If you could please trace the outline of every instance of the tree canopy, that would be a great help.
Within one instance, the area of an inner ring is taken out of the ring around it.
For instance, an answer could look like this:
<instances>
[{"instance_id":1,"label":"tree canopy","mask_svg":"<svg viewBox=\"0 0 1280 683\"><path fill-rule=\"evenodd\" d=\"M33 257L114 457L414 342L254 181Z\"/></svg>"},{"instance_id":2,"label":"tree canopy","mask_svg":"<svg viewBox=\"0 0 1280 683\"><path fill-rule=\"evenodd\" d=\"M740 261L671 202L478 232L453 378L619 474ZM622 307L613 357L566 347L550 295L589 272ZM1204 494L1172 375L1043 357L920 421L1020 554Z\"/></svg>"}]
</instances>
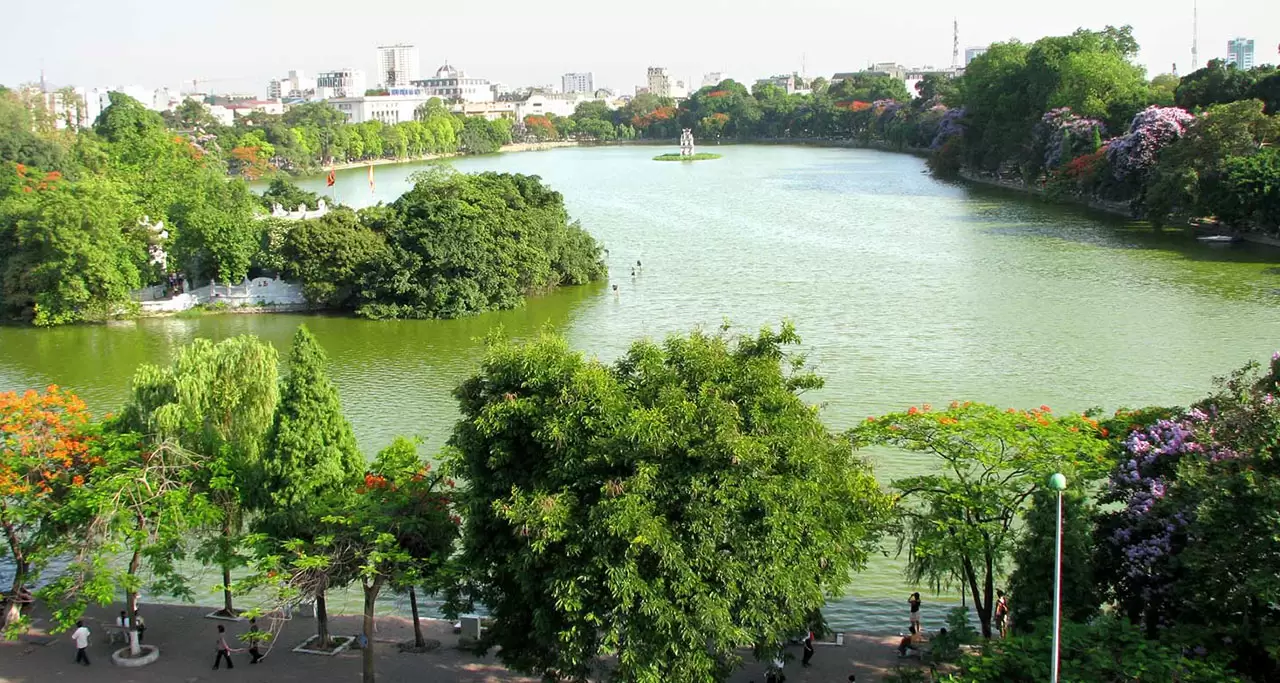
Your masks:
<instances>
[{"instance_id":1,"label":"tree canopy","mask_svg":"<svg viewBox=\"0 0 1280 683\"><path fill-rule=\"evenodd\" d=\"M737 646L751 642L774 654L789 636L803 630L826 596L841 589L874 548L889 505L864 462L852 456L848 441L829 433L799 394L822 385L787 349L800 341L788 325L737 339L699 332L668 338L664 343L638 342L612 367L586 359L550 333L524 345L494 339L479 373L457 391L463 416L451 438L450 468L465 482L460 493L465 532L462 559L472 597L486 604L496 621L484 643L501 647L499 658L521 671L572 678L586 676L600 652L617 652L616 679L630 681L723 680L731 670Z\"/></svg>"}]
</instances>

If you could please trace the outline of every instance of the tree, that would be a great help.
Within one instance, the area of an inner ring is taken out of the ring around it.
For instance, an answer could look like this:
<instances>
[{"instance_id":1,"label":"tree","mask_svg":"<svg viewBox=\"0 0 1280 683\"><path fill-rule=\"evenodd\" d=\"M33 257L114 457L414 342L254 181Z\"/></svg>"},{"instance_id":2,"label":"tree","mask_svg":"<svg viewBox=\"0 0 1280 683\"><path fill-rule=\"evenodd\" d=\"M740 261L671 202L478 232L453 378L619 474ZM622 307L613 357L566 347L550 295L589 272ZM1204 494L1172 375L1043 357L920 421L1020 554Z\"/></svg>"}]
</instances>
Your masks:
<instances>
[{"instance_id":1,"label":"tree","mask_svg":"<svg viewBox=\"0 0 1280 683\"><path fill-rule=\"evenodd\" d=\"M1057 516L1057 494L1044 485L1036 489L1024 517L1025 524L1013 556L1015 569L1009 579L1008 590L1013 629L1020 633L1031 633L1044 624L1037 623L1052 616ZM1088 502L1082 482L1072 481L1063 495L1062 591L1061 601L1063 618L1070 622L1087 623L1098 613L1102 597L1097 590L1092 570L1094 510Z\"/></svg>"},{"instance_id":2,"label":"tree","mask_svg":"<svg viewBox=\"0 0 1280 683\"><path fill-rule=\"evenodd\" d=\"M369 317L450 317L519 305L527 294L547 291L560 285L585 283L604 276L599 244L577 224L570 222L560 194L547 188L537 177L491 173L465 175L440 169L413 175L414 187L390 205L389 210L367 213L369 227L384 236L391 253L366 278L358 312Z\"/></svg>"},{"instance_id":3,"label":"tree","mask_svg":"<svg viewBox=\"0 0 1280 683\"><path fill-rule=\"evenodd\" d=\"M1206 66L1183 77L1175 93L1175 103L1180 107L1190 110L1197 110L1217 104L1225 104L1245 99L1256 81L1252 74L1220 59L1213 59Z\"/></svg>"},{"instance_id":4,"label":"tree","mask_svg":"<svg viewBox=\"0 0 1280 683\"><path fill-rule=\"evenodd\" d=\"M1163 107L1174 106L1176 91L1182 80L1176 75L1165 73L1155 76L1150 82L1148 88L1149 99L1150 103Z\"/></svg>"},{"instance_id":5,"label":"tree","mask_svg":"<svg viewBox=\"0 0 1280 683\"><path fill-rule=\"evenodd\" d=\"M362 281L366 274L389 257L389 252L382 236L363 226L356 213L345 207L339 207L321 218L298 222L285 236L282 249L283 271L287 277L300 281L307 300L313 305L341 309L355 309Z\"/></svg>"},{"instance_id":6,"label":"tree","mask_svg":"<svg viewBox=\"0 0 1280 683\"><path fill-rule=\"evenodd\" d=\"M200 338L182 349L170 368L141 365L135 377L133 393L121 417L126 428L146 436L145 449L160 443L172 443L191 454L201 464L196 474L195 491L207 497L217 509L215 535L201 547L198 557L223 569L224 615L233 616L230 569L245 562L238 550L240 533L244 522L244 497L258 485L260 462L265 437L272 425L279 391L277 383L277 354L272 346L245 334L216 343Z\"/></svg>"},{"instance_id":7,"label":"tree","mask_svg":"<svg viewBox=\"0 0 1280 683\"><path fill-rule=\"evenodd\" d=\"M261 196L261 204L270 211L273 204L279 204L284 208L291 211L303 206L312 210L317 209L320 196L314 192L304 190L295 184L282 178L277 178L272 180L268 188Z\"/></svg>"},{"instance_id":8,"label":"tree","mask_svg":"<svg viewBox=\"0 0 1280 683\"><path fill-rule=\"evenodd\" d=\"M342 510L364 470L364 460L357 446L349 423L342 414L338 394L326 371L327 358L317 340L303 324L295 333L288 368L261 460L261 481L249 495L248 504L260 514L252 526L268 542L295 539L314 544L319 519L333 509ZM325 594L329 584L323 581L312 596L316 602L317 628L321 647L327 647L329 640Z\"/></svg>"},{"instance_id":9,"label":"tree","mask_svg":"<svg viewBox=\"0 0 1280 683\"><path fill-rule=\"evenodd\" d=\"M631 681L722 681L731 672L739 645L755 642L764 656L778 652L786 638L801 629L826 596L839 591L872 551L889 506L865 462L853 456L846 440L830 434L799 394L822 386L787 349L800 341L791 326L737 339L701 333L667 338L665 343L638 342L612 367L588 360L548 332L524 346L493 339L480 371L457 390L462 416L451 437L447 465L465 483L460 494L465 530L460 565L465 568L468 594L489 607L495 621L484 645L498 645L503 663L521 671L574 681L587 676L601 651L617 653L616 679Z\"/></svg>"},{"instance_id":10,"label":"tree","mask_svg":"<svg viewBox=\"0 0 1280 683\"><path fill-rule=\"evenodd\" d=\"M49 561L69 551L79 540L88 523L82 509L69 504L79 487L85 486L97 461L90 451L91 437L86 431L90 418L83 402L74 394L51 385L45 392L28 391L20 395L14 392L0 393L0 527L3 531L13 572L3 624L5 637L15 637L25 626L23 617L24 597L27 586L36 582Z\"/></svg>"},{"instance_id":11,"label":"tree","mask_svg":"<svg viewBox=\"0 0 1280 683\"><path fill-rule=\"evenodd\" d=\"M1015 548L1014 522L1035 492L1053 471L1063 471L1069 479L1100 474L1105 443L1094 435L1096 424L1077 415L1055 417L1045 405L1035 411L1003 410L987 405L955 402L947 410L934 412L927 406L870 419L853 432L858 446L888 446L935 456L940 473L894 480L893 487L900 492L900 513L905 535L900 542L908 551L907 576L913 582L927 582L937 589L958 581L970 594L984 637L990 637L996 579Z\"/></svg>"},{"instance_id":12,"label":"tree","mask_svg":"<svg viewBox=\"0 0 1280 683\"><path fill-rule=\"evenodd\" d=\"M383 587L397 584L411 587L420 581L432 582L452 555L460 519L452 514L450 497L453 481L438 473L432 473L430 465L418 458L416 442L399 437L379 453L367 474L351 517L345 521L347 542L356 549L356 556L360 558L357 572L361 581L364 599L363 631L367 645L363 652L363 681L370 683L375 681L373 644L376 601ZM415 638L421 642L420 627L415 626Z\"/></svg>"},{"instance_id":13,"label":"tree","mask_svg":"<svg viewBox=\"0 0 1280 683\"><path fill-rule=\"evenodd\" d=\"M12 238L11 249L3 258L0 287L0 297L8 315L33 321L36 325L55 325L90 320L103 320L128 310L132 291L143 284L143 272L149 268L146 249L146 229L139 225L139 212L118 184L102 178L89 178L72 184L53 171L31 179L32 173L25 171L24 191L0 202L0 242L7 231Z\"/></svg>"}]
</instances>

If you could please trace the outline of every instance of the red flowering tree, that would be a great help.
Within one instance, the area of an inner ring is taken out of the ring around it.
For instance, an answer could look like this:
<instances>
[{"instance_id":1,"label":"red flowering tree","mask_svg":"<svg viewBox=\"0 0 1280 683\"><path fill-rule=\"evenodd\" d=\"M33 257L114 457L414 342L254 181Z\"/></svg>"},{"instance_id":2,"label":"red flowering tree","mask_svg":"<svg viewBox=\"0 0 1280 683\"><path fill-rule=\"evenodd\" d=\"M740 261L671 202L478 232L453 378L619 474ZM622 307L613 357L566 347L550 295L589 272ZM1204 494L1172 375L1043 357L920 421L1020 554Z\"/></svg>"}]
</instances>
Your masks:
<instances>
[{"instance_id":1,"label":"red flowering tree","mask_svg":"<svg viewBox=\"0 0 1280 683\"><path fill-rule=\"evenodd\" d=\"M907 576L913 582L925 583L937 590L957 582L970 594L984 637L990 637L996 578L1008 561L1016 545L1015 520L1029 505L1033 494L1053 472L1064 472L1070 480L1104 475L1107 445L1095 421L1076 415L1054 416L1048 406L1026 411L965 402L935 413L929 405L870 419L851 433L857 446L885 446L926 454L935 459L935 473L895 480L892 485L899 492L898 507L904 531L899 547L908 553Z\"/></svg>"},{"instance_id":2,"label":"red flowering tree","mask_svg":"<svg viewBox=\"0 0 1280 683\"><path fill-rule=\"evenodd\" d=\"M530 115L525 117L524 122L527 130L539 140L552 140L558 138L558 133L554 124L545 116Z\"/></svg>"},{"instance_id":3,"label":"red flowering tree","mask_svg":"<svg viewBox=\"0 0 1280 683\"><path fill-rule=\"evenodd\" d=\"M0 521L14 571L4 623L7 635L15 635L22 622L21 610L27 585L36 579L45 562L66 549L77 537L76 530L89 522L88 517L80 514L78 506L68 504L78 489L84 486L97 458L89 453L90 438L85 431L90 418L83 402L75 394L51 385L45 392L0 393Z\"/></svg>"}]
</instances>

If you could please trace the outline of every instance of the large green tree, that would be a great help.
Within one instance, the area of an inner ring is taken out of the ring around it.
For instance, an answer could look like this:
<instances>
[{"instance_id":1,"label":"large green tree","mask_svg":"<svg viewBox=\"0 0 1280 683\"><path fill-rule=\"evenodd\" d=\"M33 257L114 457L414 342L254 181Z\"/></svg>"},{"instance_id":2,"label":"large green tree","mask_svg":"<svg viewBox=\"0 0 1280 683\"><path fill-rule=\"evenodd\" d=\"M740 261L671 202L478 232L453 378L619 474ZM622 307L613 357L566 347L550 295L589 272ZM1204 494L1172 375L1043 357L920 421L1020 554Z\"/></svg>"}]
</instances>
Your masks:
<instances>
[{"instance_id":1,"label":"large green tree","mask_svg":"<svg viewBox=\"0 0 1280 683\"><path fill-rule=\"evenodd\" d=\"M777 653L787 637L802 629L827 596L839 593L872 551L889 506L866 462L852 455L849 442L830 433L800 395L823 384L788 350L800 342L791 326L737 338L700 332L668 338L664 343L638 342L612 367L587 359L549 332L524 346L494 339L480 371L457 391L463 416L451 439L450 467L463 481L464 551L460 562L468 573L470 595L489 607L495 622L484 643L501 647L499 658L518 670L577 681L588 675L602 652L616 653L616 681L723 681L733 669L738 646L758 643L762 655Z\"/></svg>"},{"instance_id":2,"label":"large green tree","mask_svg":"<svg viewBox=\"0 0 1280 683\"><path fill-rule=\"evenodd\" d=\"M0 244L7 243L6 253L0 256L0 300L7 316L29 320L38 325L52 325L91 320L102 320L129 310L132 291L144 283L144 273L150 270L146 248L147 230L139 224L140 212L120 184L96 176L74 183L53 175L23 179L23 190L0 201Z\"/></svg>"},{"instance_id":3,"label":"large green tree","mask_svg":"<svg viewBox=\"0 0 1280 683\"><path fill-rule=\"evenodd\" d=\"M307 327L300 325L294 337L286 375L261 460L261 478L248 497L248 502L259 514L252 527L262 536L268 553L279 552L281 542L294 539L311 544L328 527L320 521L333 511L347 507L364 470L364 459L358 448L350 425L342 413L337 390L328 376L324 351ZM326 592L335 578L317 571L309 597L315 600L318 635L321 647L327 646L329 639L326 603Z\"/></svg>"},{"instance_id":4,"label":"large green tree","mask_svg":"<svg viewBox=\"0 0 1280 683\"><path fill-rule=\"evenodd\" d=\"M277 376L277 353L271 345L244 334L217 343L200 338L183 348L169 368L141 365L135 376L132 395L121 416L126 429L146 436L150 443L170 443L192 454L198 464L194 492L206 496L218 508L214 532L197 554L201 559L221 567L223 576L224 614L233 615L230 569L245 562L238 549L244 520L246 496L261 483L259 471L266 436L273 423L279 391Z\"/></svg>"},{"instance_id":5,"label":"large green tree","mask_svg":"<svg viewBox=\"0 0 1280 683\"><path fill-rule=\"evenodd\" d=\"M1104 468L1105 443L1095 435L1093 423L1077 415L1055 416L1045 407L1032 411L1001 410L990 405L963 403L935 412L927 407L870 419L853 432L859 446L889 446L933 456L937 472L895 480L892 486L901 494L899 509L905 533L900 542L908 553L907 578L940 588L957 582L969 593L984 636L990 637L997 580L1016 548L1016 521L1051 472L1062 471L1070 478L1099 476Z\"/></svg>"},{"instance_id":6,"label":"large green tree","mask_svg":"<svg viewBox=\"0 0 1280 683\"><path fill-rule=\"evenodd\" d=\"M288 277L301 283L307 300L314 305L330 308L355 309L365 275L390 256L383 236L364 226L356 213L345 207L339 207L322 218L298 222L285 234L282 249L283 273Z\"/></svg>"},{"instance_id":7,"label":"large green tree","mask_svg":"<svg viewBox=\"0 0 1280 683\"><path fill-rule=\"evenodd\" d=\"M1037 489L1025 514L1019 540L1013 555L1014 570L1009 579L1008 589L1013 629L1020 633L1030 633L1043 624L1038 623L1052 615L1058 503L1056 493L1046 486ZM1094 511L1086 496L1085 485L1090 482L1071 481L1063 497L1062 591L1061 597L1062 615L1068 621L1087 624L1098 612L1102 597L1096 586L1092 570Z\"/></svg>"}]
</instances>

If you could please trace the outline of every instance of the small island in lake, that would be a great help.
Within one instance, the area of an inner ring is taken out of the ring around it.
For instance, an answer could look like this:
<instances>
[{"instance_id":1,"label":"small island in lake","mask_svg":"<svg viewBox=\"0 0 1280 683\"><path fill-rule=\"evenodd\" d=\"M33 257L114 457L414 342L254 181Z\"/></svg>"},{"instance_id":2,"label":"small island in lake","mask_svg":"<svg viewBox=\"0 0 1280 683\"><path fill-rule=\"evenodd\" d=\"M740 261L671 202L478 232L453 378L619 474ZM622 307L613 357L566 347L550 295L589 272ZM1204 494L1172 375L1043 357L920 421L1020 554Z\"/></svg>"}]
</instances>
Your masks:
<instances>
[{"instance_id":1,"label":"small island in lake","mask_svg":"<svg viewBox=\"0 0 1280 683\"><path fill-rule=\"evenodd\" d=\"M682 132L680 140L680 152L677 154L664 154L654 157L654 160L661 161L692 161L714 159L718 159L722 155L705 153L695 153L694 142L691 129L686 128Z\"/></svg>"},{"instance_id":2,"label":"small island in lake","mask_svg":"<svg viewBox=\"0 0 1280 683\"><path fill-rule=\"evenodd\" d=\"M661 161L692 161L716 159L721 158L721 154L699 153L691 155L685 155L669 153L656 156L652 160Z\"/></svg>"}]
</instances>

